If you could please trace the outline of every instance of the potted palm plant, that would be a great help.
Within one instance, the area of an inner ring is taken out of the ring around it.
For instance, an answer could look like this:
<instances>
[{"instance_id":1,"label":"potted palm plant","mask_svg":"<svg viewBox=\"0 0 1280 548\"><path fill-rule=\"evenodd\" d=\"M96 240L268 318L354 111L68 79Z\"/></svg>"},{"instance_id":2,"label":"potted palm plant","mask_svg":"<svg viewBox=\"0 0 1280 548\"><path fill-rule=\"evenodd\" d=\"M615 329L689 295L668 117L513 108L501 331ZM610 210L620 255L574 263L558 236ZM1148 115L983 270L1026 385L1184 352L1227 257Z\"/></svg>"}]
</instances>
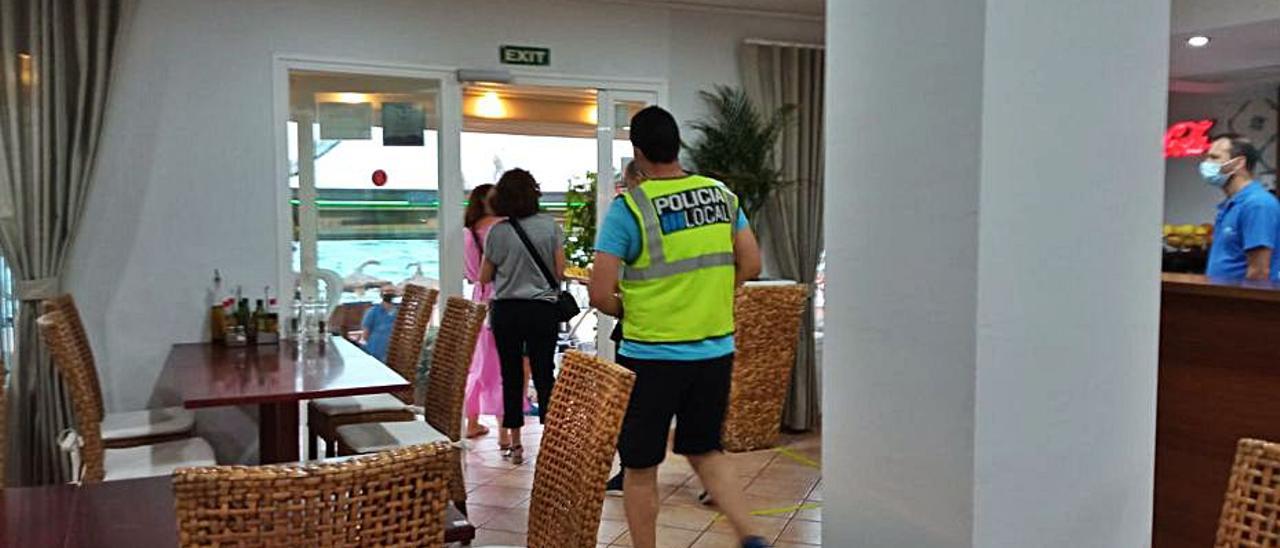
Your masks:
<instances>
[{"instance_id":1,"label":"potted palm plant","mask_svg":"<svg viewBox=\"0 0 1280 548\"><path fill-rule=\"evenodd\" d=\"M772 194L789 183L783 179L781 171L776 167L775 146L782 131L792 120L795 109L794 105L786 105L772 112L761 113L741 88L719 85L712 90L698 92L710 111L707 116L690 125L696 134L693 143L686 146L687 156L696 172L723 182L737 195L748 218L753 218Z\"/></svg>"}]
</instances>

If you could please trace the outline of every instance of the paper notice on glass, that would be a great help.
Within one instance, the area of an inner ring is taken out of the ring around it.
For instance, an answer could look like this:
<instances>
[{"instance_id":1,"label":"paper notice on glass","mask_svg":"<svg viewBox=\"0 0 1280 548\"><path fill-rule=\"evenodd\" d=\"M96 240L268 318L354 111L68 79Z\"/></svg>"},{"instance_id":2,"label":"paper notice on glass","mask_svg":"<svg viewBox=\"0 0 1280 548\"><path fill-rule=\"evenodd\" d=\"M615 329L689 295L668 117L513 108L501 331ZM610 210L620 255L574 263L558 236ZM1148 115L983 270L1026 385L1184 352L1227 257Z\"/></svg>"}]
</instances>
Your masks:
<instances>
[{"instance_id":1,"label":"paper notice on glass","mask_svg":"<svg viewBox=\"0 0 1280 548\"><path fill-rule=\"evenodd\" d=\"M424 146L424 132L426 123L425 112L420 103L402 103L384 102L382 106L381 113L383 133L383 146Z\"/></svg>"},{"instance_id":2,"label":"paper notice on glass","mask_svg":"<svg viewBox=\"0 0 1280 548\"><path fill-rule=\"evenodd\" d=\"M372 114L372 105L368 103L319 103L320 140L366 140L371 139Z\"/></svg>"}]
</instances>

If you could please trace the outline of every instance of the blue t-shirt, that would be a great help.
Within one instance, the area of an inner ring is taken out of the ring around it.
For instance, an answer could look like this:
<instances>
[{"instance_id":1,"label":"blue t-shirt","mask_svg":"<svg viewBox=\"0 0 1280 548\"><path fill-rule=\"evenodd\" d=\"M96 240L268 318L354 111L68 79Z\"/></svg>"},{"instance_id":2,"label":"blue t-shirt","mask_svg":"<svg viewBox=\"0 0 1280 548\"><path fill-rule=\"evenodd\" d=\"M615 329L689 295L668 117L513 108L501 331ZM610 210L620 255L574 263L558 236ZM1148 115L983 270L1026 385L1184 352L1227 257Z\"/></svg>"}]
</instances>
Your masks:
<instances>
[{"instance_id":1,"label":"blue t-shirt","mask_svg":"<svg viewBox=\"0 0 1280 548\"><path fill-rule=\"evenodd\" d=\"M368 333L365 348L366 352L380 360L385 362L388 347L398 308L394 307L387 311L380 303L371 307L366 313L362 322L362 326Z\"/></svg>"},{"instance_id":2,"label":"blue t-shirt","mask_svg":"<svg viewBox=\"0 0 1280 548\"><path fill-rule=\"evenodd\" d=\"M625 263L630 264L639 257L642 243L641 228L623 198L617 198L612 203L598 232L595 247L596 251L610 254L620 258ZM692 343L640 343L624 339L618 351L620 355L635 359L651 360L692 361L719 358L734 352L734 337L730 336L714 338ZM740 210L734 225L735 232L749 226L745 214Z\"/></svg>"},{"instance_id":3,"label":"blue t-shirt","mask_svg":"<svg viewBox=\"0 0 1280 548\"><path fill-rule=\"evenodd\" d=\"M1247 251L1265 247L1273 250L1270 268L1270 279L1280 281L1280 252L1275 252L1280 239L1280 202L1257 181L1252 181L1234 195L1219 204L1206 272L1210 277L1234 280L1245 279L1247 271Z\"/></svg>"}]
</instances>

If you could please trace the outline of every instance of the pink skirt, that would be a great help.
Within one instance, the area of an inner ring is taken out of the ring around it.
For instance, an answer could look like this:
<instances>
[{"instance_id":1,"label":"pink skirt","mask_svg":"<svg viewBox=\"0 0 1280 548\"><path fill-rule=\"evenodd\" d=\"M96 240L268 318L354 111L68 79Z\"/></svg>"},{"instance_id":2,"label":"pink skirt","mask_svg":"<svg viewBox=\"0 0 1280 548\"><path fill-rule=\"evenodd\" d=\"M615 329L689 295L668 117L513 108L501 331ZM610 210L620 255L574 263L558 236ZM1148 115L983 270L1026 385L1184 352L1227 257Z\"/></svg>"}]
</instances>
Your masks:
<instances>
[{"instance_id":1,"label":"pink skirt","mask_svg":"<svg viewBox=\"0 0 1280 548\"><path fill-rule=\"evenodd\" d=\"M464 412L466 416L488 415L499 415L503 414L501 367L492 331L486 323L479 333L468 376L464 404Z\"/></svg>"}]
</instances>

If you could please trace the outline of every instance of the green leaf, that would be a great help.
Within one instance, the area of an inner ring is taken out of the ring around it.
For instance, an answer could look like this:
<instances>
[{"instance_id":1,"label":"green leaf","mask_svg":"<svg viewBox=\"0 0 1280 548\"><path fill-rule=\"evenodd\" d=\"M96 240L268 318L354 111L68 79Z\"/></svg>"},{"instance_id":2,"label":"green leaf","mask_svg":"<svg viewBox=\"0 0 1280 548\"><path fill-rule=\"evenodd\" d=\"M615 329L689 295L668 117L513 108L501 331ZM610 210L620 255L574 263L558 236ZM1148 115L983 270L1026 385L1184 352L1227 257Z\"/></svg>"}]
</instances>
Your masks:
<instances>
[{"instance_id":1,"label":"green leaf","mask_svg":"<svg viewBox=\"0 0 1280 548\"><path fill-rule=\"evenodd\" d=\"M720 85L709 91L700 91L699 95L708 108L708 116L690 124L696 135L693 143L685 148L693 169L700 173L724 182L738 197L748 216L752 219L773 193L791 183L784 180L777 166L775 149L783 130L794 121L795 105L786 105L773 112L761 114L742 88Z\"/></svg>"}]
</instances>

